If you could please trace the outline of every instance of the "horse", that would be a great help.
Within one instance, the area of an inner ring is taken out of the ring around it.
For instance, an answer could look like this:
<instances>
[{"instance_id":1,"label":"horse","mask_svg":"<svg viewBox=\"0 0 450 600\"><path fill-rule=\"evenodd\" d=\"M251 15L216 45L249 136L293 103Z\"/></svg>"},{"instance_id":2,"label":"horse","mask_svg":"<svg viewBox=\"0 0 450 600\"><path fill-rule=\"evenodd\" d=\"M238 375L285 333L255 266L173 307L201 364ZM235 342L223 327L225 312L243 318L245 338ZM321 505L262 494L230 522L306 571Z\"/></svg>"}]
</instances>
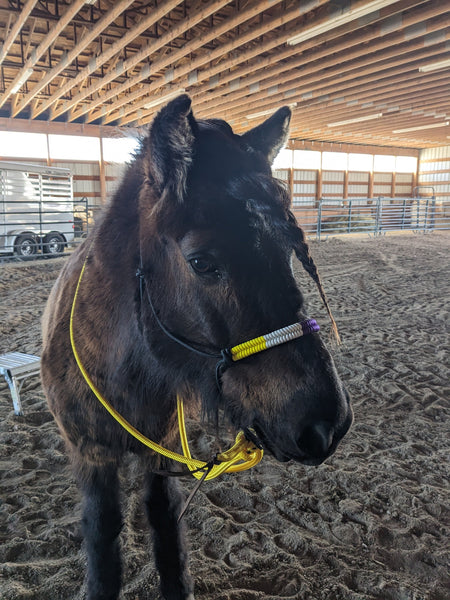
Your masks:
<instances>
[{"instance_id":1,"label":"horse","mask_svg":"<svg viewBox=\"0 0 450 600\"><path fill-rule=\"evenodd\" d=\"M136 440L102 405L95 391L143 436L169 449L178 447L177 397L205 423L217 423L218 415L255 445L272 454L279 462L296 461L308 465L319 465L334 452L353 421L350 399L313 320L306 320L303 296L293 274L292 262L296 255L315 282L331 319L331 311L303 232L290 210L290 196L285 184L272 176L271 164L287 140L291 111L283 106L261 124L238 136L227 122L219 119L197 120L193 115L190 97L182 94L163 107L153 120L119 186L90 235L68 258L49 296L43 318L42 382L50 410L63 436L83 501L82 529L87 556L86 594L89 600L116 600L122 583L119 534L123 525L120 505L118 469L126 453L140 455L145 471L144 502L153 537L155 563L159 574L161 594L165 600L193 600L195 591L189 569L183 521L178 521L183 500L177 478L171 476L173 462ZM275 344L235 360L228 349L278 330L283 334ZM293 325L301 330L290 337L284 334Z\"/></svg>"}]
</instances>

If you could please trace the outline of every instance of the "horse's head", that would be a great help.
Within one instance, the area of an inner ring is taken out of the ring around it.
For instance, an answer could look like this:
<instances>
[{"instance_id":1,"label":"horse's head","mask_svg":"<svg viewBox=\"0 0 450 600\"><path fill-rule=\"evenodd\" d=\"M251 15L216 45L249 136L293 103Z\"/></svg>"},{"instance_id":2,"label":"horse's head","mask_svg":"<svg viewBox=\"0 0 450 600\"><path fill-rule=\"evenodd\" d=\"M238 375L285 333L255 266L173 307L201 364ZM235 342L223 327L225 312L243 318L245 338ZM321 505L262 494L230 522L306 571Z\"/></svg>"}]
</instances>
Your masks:
<instances>
[{"instance_id":1,"label":"horse's head","mask_svg":"<svg viewBox=\"0 0 450 600\"><path fill-rule=\"evenodd\" d=\"M215 370L217 359L202 356L171 339L170 333L201 352L211 354L305 319L302 295L293 276L291 264L294 252L321 289L319 278L302 233L289 209L290 199L286 188L271 175L270 165L287 138L290 110L284 106L261 125L241 136L235 135L228 124L220 120L196 121L191 113L189 97L181 96L166 106L156 117L139 155L145 177L140 196L140 229L141 263L148 296L142 298L152 351L170 371L174 391L191 390L202 397L208 410L222 406L235 428L254 428L264 446L282 461L293 459L308 464L319 464L333 452L351 424L352 416L348 396L337 374L331 357L317 333L307 335L231 364L221 375L221 392L217 391Z\"/></svg>"}]
</instances>

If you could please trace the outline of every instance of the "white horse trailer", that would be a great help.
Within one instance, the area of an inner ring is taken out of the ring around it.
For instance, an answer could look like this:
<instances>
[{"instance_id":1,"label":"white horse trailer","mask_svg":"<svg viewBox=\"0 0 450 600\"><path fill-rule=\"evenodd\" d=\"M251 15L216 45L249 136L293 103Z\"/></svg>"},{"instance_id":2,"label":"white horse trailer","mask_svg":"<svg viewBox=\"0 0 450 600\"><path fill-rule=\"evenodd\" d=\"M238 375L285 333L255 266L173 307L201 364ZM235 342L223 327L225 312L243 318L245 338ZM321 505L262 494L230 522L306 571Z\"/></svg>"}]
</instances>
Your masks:
<instances>
[{"instance_id":1,"label":"white horse trailer","mask_svg":"<svg viewBox=\"0 0 450 600\"><path fill-rule=\"evenodd\" d=\"M71 173L68 169L9 162L0 162L0 254L15 254L28 257L40 252L51 255L61 254L74 237L73 190Z\"/></svg>"}]
</instances>

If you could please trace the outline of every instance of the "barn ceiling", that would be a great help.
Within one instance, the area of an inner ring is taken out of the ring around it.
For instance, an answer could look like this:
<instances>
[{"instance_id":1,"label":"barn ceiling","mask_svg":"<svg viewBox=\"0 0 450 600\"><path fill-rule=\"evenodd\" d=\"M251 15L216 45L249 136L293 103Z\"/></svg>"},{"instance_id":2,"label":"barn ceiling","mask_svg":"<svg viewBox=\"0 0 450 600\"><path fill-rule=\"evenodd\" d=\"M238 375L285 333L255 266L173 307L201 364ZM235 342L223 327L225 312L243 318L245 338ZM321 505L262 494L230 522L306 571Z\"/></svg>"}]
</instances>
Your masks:
<instances>
[{"instance_id":1,"label":"barn ceiling","mask_svg":"<svg viewBox=\"0 0 450 600\"><path fill-rule=\"evenodd\" d=\"M362 0L267 0L263 1L227 0L0 0L0 117L44 122L89 123L114 126L135 127L148 123L164 101L185 90L192 96L197 117L226 117L237 133L258 124L277 107L287 103L293 108L292 139L339 142L417 148L450 144L450 5L448 0L416 1Z\"/></svg>"}]
</instances>

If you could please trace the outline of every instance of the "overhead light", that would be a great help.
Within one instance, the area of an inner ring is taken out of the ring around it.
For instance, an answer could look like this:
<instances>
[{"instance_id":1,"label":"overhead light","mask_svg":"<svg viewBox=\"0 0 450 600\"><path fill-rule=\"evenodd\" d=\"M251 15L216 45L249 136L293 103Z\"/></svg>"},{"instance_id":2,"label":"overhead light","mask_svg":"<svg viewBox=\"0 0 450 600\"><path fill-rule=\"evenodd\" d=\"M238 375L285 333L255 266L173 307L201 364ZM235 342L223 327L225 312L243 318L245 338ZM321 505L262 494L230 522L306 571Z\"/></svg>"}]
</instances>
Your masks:
<instances>
[{"instance_id":1,"label":"overhead light","mask_svg":"<svg viewBox=\"0 0 450 600\"><path fill-rule=\"evenodd\" d=\"M33 72L33 68L29 68L25 70L12 88L10 93L14 94L18 92L24 83L26 82Z\"/></svg>"},{"instance_id":2,"label":"overhead light","mask_svg":"<svg viewBox=\"0 0 450 600\"><path fill-rule=\"evenodd\" d=\"M449 67L450 67L450 59L439 61L425 65L419 67L419 72L426 72L443 69Z\"/></svg>"},{"instance_id":3,"label":"overhead light","mask_svg":"<svg viewBox=\"0 0 450 600\"><path fill-rule=\"evenodd\" d=\"M143 106L146 110L152 108L172 99L177 96L185 92L185 88L181 88L173 91L163 96L161 96L149 102Z\"/></svg>"},{"instance_id":4,"label":"overhead light","mask_svg":"<svg viewBox=\"0 0 450 600\"><path fill-rule=\"evenodd\" d=\"M380 118L383 116L383 113L377 113L375 114L363 116L357 118L336 122L327 124L327 127L336 127L350 124L357 123Z\"/></svg>"},{"instance_id":5,"label":"overhead light","mask_svg":"<svg viewBox=\"0 0 450 600\"><path fill-rule=\"evenodd\" d=\"M426 129L437 128L447 126L450 124L450 120L445 122L439 123L426 125L407 128L404 129L394 130L393 133L405 133L413 131L425 130Z\"/></svg>"},{"instance_id":6,"label":"overhead light","mask_svg":"<svg viewBox=\"0 0 450 600\"><path fill-rule=\"evenodd\" d=\"M95 4L97 0L85 0L84 4L89 5L93 5Z\"/></svg>"},{"instance_id":7,"label":"overhead light","mask_svg":"<svg viewBox=\"0 0 450 600\"><path fill-rule=\"evenodd\" d=\"M262 111L248 115L246 115L246 119L250 120L252 119L256 119L265 116L273 114L275 111L274 109L269 109ZM297 103L292 103L288 105L291 109L295 108L297 105Z\"/></svg>"},{"instance_id":8,"label":"overhead light","mask_svg":"<svg viewBox=\"0 0 450 600\"><path fill-rule=\"evenodd\" d=\"M352 8L350 3L345 7L339 9L340 14L333 13L327 21L308 28L287 40L287 45L295 45L303 41L305 41L336 28L347 23L362 17L395 3L398 0L374 0L370 2L363 3L363 5L356 8Z\"/></svg>"}]
</instances>

